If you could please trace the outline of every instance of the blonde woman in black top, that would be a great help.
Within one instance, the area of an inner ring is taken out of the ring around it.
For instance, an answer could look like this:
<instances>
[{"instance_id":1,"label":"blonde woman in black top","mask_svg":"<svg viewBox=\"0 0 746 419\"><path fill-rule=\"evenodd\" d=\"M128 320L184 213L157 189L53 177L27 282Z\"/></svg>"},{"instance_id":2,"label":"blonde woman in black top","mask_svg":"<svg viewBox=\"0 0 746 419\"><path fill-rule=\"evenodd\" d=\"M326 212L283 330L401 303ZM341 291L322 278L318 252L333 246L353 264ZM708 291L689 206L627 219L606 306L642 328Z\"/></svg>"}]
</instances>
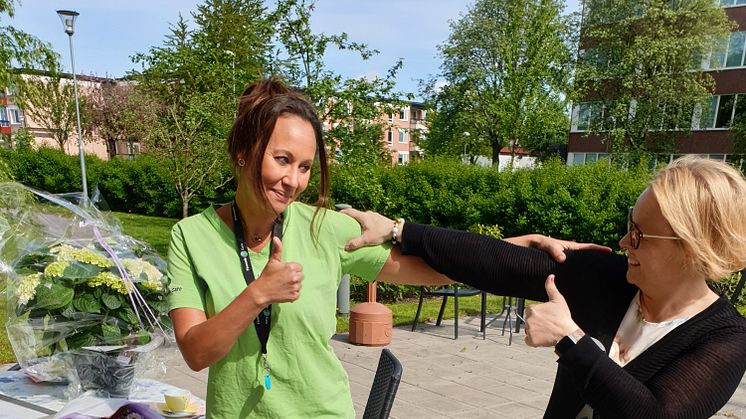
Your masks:
<instances>
[{"instance_id":1,"label":"blonde woman in black top","mask_svg":"<svg viewBox=\"0 0 746 419\"><path fill-rule=\"evenodd\" d=\"M569 253L565 262L559 265L543 252L478 235L410 223L399 226L402 253L422 257L434 270L496 294L520 296L546 303L530 306L527 318L527 344L534 346L554 346L559 357L558 375L544 417L552 418L710 418L731 398L746 370L746 320L723 298L711 291L704 280L721 278L746 266L746 182L739 172L725 163L685 156L660 171L629 212L628 232L620 241L628 256L578 251ZM392 221L373 213L350 212L364 227L364 235L348 244L349 249L389 239Z\"/></svg>"}]
</instances>

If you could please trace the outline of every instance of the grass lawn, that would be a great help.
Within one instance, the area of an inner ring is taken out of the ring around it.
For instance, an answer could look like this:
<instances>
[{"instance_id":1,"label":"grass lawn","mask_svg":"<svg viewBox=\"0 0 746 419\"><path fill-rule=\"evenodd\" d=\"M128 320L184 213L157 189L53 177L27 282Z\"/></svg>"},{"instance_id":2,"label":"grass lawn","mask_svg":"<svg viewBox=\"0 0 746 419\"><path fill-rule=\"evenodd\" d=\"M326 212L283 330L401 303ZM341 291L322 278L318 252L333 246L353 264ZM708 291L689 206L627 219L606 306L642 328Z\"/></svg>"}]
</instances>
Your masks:
<instances>
[{"instance_id":1,"label":"grass lawn","mask_svg":"<svg viewBox=\"0 0 746 419\"><path fill-rule=\"evenodd\" d=\"M114 212L112 214L116 216L121 222L123 232L128 235L140 240L144 241L152 246L162 257L166 258L170 239L170 229L179 219L146 216L128 213Z\"/></svg>"},{"instance_id":2,"label":"grass lawn","mask_svg":"<svg viewBox=\"0 0 746 419\"><path fill-rule=\"evenodd\" d=\"M401 302L394 304L385 304L388 308L392 310L394 326L407 325L411 325L416 313L418 302L417 298L412 300ZM436 321L442 301L440 297L425 298L420 316L417 324L428 321ZM479 315L481 308L481 298L478 294L474 296L464 297L459 297L459 312L460 316L471 315ZM502 297L487 294L487 311L492 313L499 312L502 306ZM337 322L337 332L349 332L349 321L348 317L338 317ZM449 298L444 315L444 319L452 319L454 311L453 304L453 298ZM350 301L351 309L359 302Z\"/></svg>"}]
</instances>

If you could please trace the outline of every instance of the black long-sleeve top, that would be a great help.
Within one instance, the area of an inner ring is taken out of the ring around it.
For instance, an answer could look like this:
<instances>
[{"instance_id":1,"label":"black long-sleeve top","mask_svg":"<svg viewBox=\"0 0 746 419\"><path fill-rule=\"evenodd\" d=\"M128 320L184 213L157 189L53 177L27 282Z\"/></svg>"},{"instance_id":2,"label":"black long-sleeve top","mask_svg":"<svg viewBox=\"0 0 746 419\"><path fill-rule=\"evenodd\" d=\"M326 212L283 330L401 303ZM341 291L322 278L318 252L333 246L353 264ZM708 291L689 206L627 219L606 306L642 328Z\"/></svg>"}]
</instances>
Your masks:
<instances>
[{"instance_id":1,"label":"black long-sleeve top","mask_svg":"<svg viewBox=\"0 0 746 419\"><path fill-rule=\"evenodd\" d=\"M436 270L456 281L465 283L497 295L510 295L540 301L548 301L544 286L548 273L555 273L557 287L566 299L574 320L587 335L558 359L558 369L552 393L545 412L545 418L574 418L587 402L601 418L707 418L716 413L732 396L746 370L746 321L723 296L707 308L673 330L622 368L608 357L608 351L619 326L638 288L626 282L627 257L605 253L583 251L569 252L564 263L558 264L545 252L475 234L406 222L403 232L402 253L419 256ZM607 349L605 353L588 336L596 337Z\"/></svg>"}]
</instances>

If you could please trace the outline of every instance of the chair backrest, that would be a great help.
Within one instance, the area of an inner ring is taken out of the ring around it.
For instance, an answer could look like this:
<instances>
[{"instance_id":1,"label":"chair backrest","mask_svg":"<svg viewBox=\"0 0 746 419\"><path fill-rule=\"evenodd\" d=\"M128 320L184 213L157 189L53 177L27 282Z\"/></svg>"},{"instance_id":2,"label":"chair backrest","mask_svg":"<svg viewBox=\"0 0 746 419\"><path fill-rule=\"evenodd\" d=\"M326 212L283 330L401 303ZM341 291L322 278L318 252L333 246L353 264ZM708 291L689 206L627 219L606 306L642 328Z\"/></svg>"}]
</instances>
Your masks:
<instances>
[{"instance_id":1,"label":"chair backrest","mask_svg":"<svg viewBox=\"0 0 746 419\"><path fill-rule=\"evenodd\" d=\"M362 419L384 419L388 418L397 392L402 372L402 366L398 359L387 349L383 349L379 361L375 376Z\"/></svg>"}]
</instances>

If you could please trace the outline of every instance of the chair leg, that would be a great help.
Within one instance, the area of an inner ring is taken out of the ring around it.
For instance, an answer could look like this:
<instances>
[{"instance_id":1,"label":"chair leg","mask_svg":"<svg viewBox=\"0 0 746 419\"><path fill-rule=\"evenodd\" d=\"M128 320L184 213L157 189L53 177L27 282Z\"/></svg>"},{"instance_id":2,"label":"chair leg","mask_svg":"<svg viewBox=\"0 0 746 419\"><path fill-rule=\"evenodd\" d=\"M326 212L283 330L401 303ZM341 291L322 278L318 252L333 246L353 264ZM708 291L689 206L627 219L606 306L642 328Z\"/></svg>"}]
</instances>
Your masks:
<instances>
[{"instance_id":1,"label":"chair leg","mask_svg":"<svg viewBox=\"0 0 746 419\"><path fill-rule=\"evenodd\" d=\"M523 317L525 306L525 298L517 298L516 303L516 311L515 309L516 317L515 332L520 333L521 324L522 324Z\"/></svg>"},{"instance_id":2,"label":"chair leg","mask_svg":"<svg viewBox=\"0 0 746 419\"><path fill-rule=\"evenodd\" d=\"M440 326L443 317L447 302L447 297L448 296L444 295L438 317L436 322L436 326Z\"/></svg>"},{"instance_id":3,"label":"chair leg","mask_svg":"<svg viewBox=\"0 0 746 419\"><path fill-rule=\"evenodd\" d=\"M502 312L505 312L506 314L503 321L502 327L501 336L504 336L505 330L506 325L510 318L510 312L512 301L512 297L507 297L503 297L503 308ZM506 299L507 298L507 304L505 303Z\"/></svg>"},{"instance_id":4,"label":"chair leg","mask_svg":"<svg viewBox=\"0 0 746 419\"><path fill-rule=\"evenodd\" d=\"M512 343L513 329L513 322L512 317L514 309L512 303L512 297L508 297L508 304L505 306L507 310L505 316L503 323L502 332L502 336L504 336L505 328L507 322L509 334L509 347Z\"/></svg>"},{"instance_id":5,"label":"chair leg","mask_svg":"<svg viewBox=\"0 0 746 419\"><path fill-rule=\"evenodd\" d=\"M485 292L481 292L481 303L480 326L480 330L482 334L483 339L487 338L486 337L486 299L487 297Z\"/></svg>"},{"instance_id":6,"label":"chair leg","mask_svg":"<svg viewBox=\"0 0 746 419\"><path fill-rule=\"evenodd\" d=\"M423 303L423 289L424 288L420 287L418 308L417 308L415 317L413 322L411 331L414 332L416 327Z\"/></svg>"},{"instance_id":7,"label":"chair leg","mask_svg":"<svg viewBox=\"0 0 746 419\"><path fill-rule=\"evenodd\" d=\"M459 317L458 304L458 286L454 286L454 340L458 340L458 321Z\"/></svg>"}]
</instances>

